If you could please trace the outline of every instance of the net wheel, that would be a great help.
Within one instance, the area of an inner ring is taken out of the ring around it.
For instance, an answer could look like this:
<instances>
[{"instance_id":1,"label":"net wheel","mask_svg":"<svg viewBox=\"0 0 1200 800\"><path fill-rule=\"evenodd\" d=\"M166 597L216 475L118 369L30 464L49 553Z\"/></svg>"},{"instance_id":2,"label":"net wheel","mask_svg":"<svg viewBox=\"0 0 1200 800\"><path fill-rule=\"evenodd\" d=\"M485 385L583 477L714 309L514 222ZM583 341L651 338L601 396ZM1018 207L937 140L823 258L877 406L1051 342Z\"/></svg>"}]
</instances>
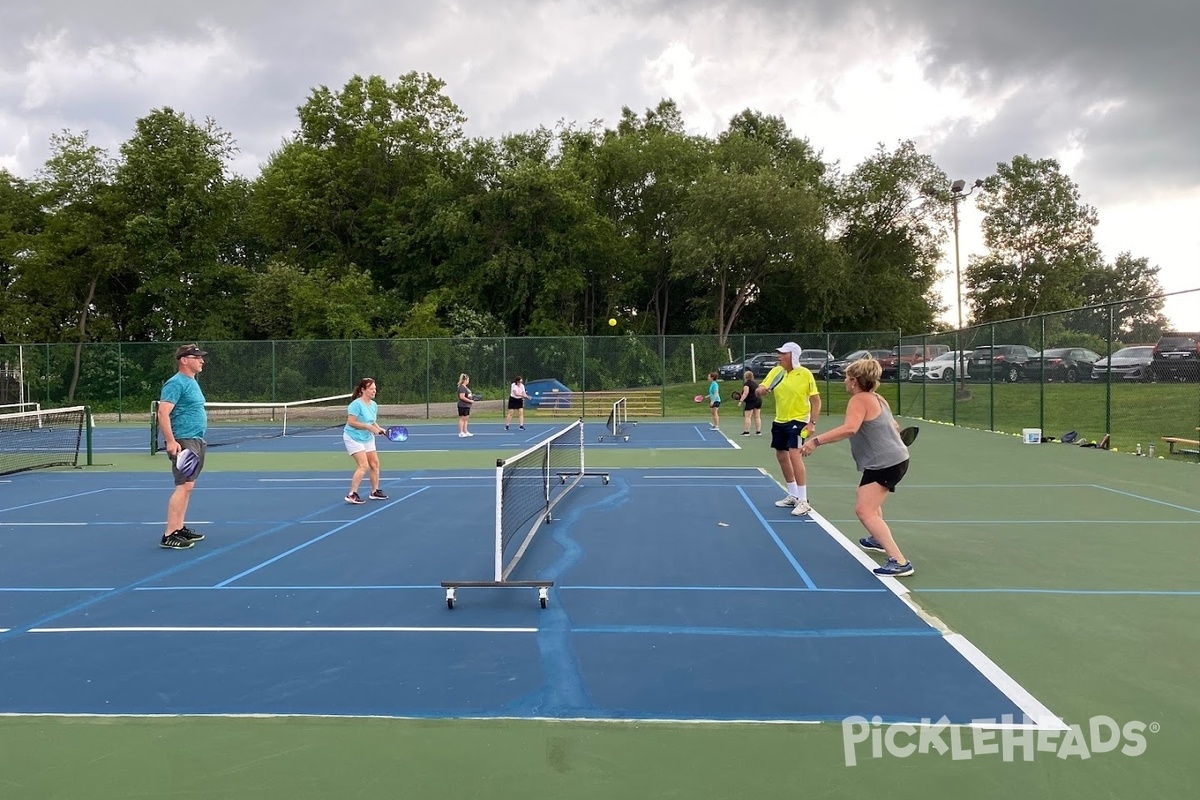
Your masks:
<instances>
[{"instance_id":1,"label":"net wheel","mask_svg":"<svg viewBox=\"0 0 1200 800\"><path fill-rule=\"evenodd\" d=\"M603 442L604 437L603 436L599 436L597 440L599 442Z\"/></svg>"},{"instance_id":2,"label":"net wheel","mask_svg":"<svg viewBox=\"0 0 1200 800\"><path fill-rule=\"evenodd\" d=\"M539 595L539 604L542 609L547 608L548 600L548 587L539 587L538 593Z\"/></svg>"},{"instance_id":3,"label":"net wheel","mask_svg":"<svg viewBox=\"0 0 1200 800\"><path fill-rule=\"evenodd\" d=\"M628 442L629 441L629 437L627 436L624 437L624 442Z\"/></svg>"},{"instance_id":4,"label":"net wheel","mask_svg":"<svg viewBox=\"0 0 1200 800\"><path fill-rule=\"evenodd\" d=\"M448 589L446 593L446 603L448 609L453 610L455 603L455 597L453 589Z\"/></svg>"},{"instance_id":5,"label":"net wheel","mask_svg":"<svg viewBox=\"0 0 1200 800\"><path fill-rule=\"evenodd\" d=\"M608 475L604 475L602 480L604 485L608 485L610 480Z\"/></svg>"},{"instance_id":6,"label":"net wheel","mask_svg":"<svg viewBox=\"0 0 1200 800\"><path fill-rule=\"evenodd\" d=\"M539 600L540 608L544 609L547 608L547 602L548 602L546 597L540 597Z\"/></svg>"}]
</instances>

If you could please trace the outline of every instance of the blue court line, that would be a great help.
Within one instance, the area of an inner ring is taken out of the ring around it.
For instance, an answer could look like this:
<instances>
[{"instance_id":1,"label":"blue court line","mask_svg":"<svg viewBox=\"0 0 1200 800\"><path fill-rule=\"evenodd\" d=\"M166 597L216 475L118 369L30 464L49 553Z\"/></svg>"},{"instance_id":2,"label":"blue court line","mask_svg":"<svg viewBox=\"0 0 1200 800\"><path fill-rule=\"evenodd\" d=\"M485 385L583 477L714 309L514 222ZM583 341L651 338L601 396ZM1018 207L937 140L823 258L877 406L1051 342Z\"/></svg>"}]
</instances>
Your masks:
<instances>
[{"instance_id":1,"label":"blue court line","mask_svg":"<svg viewBox=\"0 0 1200 800\"><path fill-rule=\"evenodd\" d=\"M365 514L361 517L341 525L327 532L240 573L220 583L216 584L216 588L223 588L243 577L253 573L311 545L319 542L341 531L392 507L431 488L426 486L393 501L374 511Z\"/></svg>"},{"instance_id":2,"label":"blue court line","mask_svg":"<svg viewBox=\"0 0 1200 800\"><path fill-rule=\"evenodd\" d=\"M750 509L804 582L808 589L817 589L816 585L786 546L782 542L770 524L761 514L748 497L743 487L739 485L736 489Z\"/></svg>"},{"instance_id":3,"label":"blue court line","mask_svg":"<svg viewBox=\"0 0 1200 800\"><path fill-rule=\"evenodd\" d=\"M1179 510L1187 511L1191 513L1200 514L1200 510L1170 503L1115 489L1101 485L1094 485L1095 488L1114 493L1124 496L1160 505Z\"/></svg>"},{"instance_id":4,"label":"blue court line","mask_svg":"<svg viewBox=\"0 0 1200 800\"><path fill-rule=\"evenodd\" d=\"M797 638L848 638L871 637L901 637L918 638L941 637L941 632L923 624L920 628L906 629L819 629L758 629L715 627L645 626L584 626L571 628L572 634L604 634L627 635L633 634L723 636L728 637Z\"/></svg>"},{"instance_id":5,"label":"blue court line","mask_svg":"<svg viewBox=\"0 0 1200 800\"><path fill-rule=\"evenodd\" d=\"M1200 591L1186 590L1082 590L1060 589L1018 588L915 588L911 589L915 593L976 593L981 594L992 593L1025 594L1078 595L1121 596L1127 595L1134 596L1200 596Z\"/></svg>"},{"instance_id":6,"label":"blue court line","mask_svg":"<svg viewBox=\"0 0 1200 800\"><path fill-rule=\"evenodd\" d=\"M113 591L113 587L47 587L43 588L39 587L0 587L0 593L60 593L83 592L102 592Z\"/></svg>"},{"instance_id":7,"label":"blue court line","mask_svg":"<svg viewBox=\"0 0 1200 800\"><path fill-rule=\"evenodd\" d=\"M24 509L46 504L93 495L105 492L110 490L105 488L74 494L61 496L44 500L35 501L27 504L0 509L0 513Z\"/></svg>"},{"instance_id":8,"label":"blue court line","mask_svg":"<svg viewBox=\"0 0 1200 800\"><path fill-rule=\"evenodd\" d=\"M114 588L38 618L33 621L0 633L0 644L23 634L36 627L44 627L49 623L61 618L96 605L102 602L156 581L170 577L197 565L221 556L284 529L295 522L300 522L342 506L341 501L328 505L298 519L278 525L210 552L204 555L182 561L173 566L121 587ZM388 503L384 508L390 507L393 503Z\"/></svg>"}]
</instances>

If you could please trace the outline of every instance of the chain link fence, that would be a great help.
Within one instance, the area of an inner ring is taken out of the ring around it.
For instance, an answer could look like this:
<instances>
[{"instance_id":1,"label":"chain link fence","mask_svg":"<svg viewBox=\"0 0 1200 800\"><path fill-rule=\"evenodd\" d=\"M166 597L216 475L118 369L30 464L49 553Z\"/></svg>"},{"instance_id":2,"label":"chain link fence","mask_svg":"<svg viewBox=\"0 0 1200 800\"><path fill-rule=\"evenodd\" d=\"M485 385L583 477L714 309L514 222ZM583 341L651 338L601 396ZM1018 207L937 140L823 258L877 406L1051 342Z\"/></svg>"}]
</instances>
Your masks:
<instances>
[{"instance_id":1,"label":"chain link fence","mask_svg":"<svg viewBox=\"0 0 1200 800\"><path fill-rule=\"evenodd\" d=\"M503 400L513 379L558 381L572 393L660 391L663 415L673 415L673 398L689 396L723 365L722 378L740 380L742 362L767 365L780 343L796 340L805 351L803 359L822 385L825 409L838 414L847 400L841 384L844 359L870 351L885 366L884 392L904 415L1014 434L1033 428L1056 438L1071 430L1087 441L1109 436L1112 447L1146 450L1154 442L1160 454L1198 460L1199 445L1163 442L1163 437L1200 440L1200 350L1183 345L1167 352L1158 346L1167 330L1128 321L1156 316L1141 306L1154 299L1078 309L915 337L898 331L752 334L748 335L643 337L617 334L594 337L320 341L226 341L201 343L209 351L202 386L209 401L282 403L345 394L364 376L378 381L380 404L403 408L408 417L440 416L434 408L453 403L459 375L469 373L473 390L490 400ZM33 402L47 408L82 405L120 420L144 420L164 380L175 371L174 343L0 344L0 403ZM1200 290L1183 294L1200 309Z\"/></svg>"}]
</instances>

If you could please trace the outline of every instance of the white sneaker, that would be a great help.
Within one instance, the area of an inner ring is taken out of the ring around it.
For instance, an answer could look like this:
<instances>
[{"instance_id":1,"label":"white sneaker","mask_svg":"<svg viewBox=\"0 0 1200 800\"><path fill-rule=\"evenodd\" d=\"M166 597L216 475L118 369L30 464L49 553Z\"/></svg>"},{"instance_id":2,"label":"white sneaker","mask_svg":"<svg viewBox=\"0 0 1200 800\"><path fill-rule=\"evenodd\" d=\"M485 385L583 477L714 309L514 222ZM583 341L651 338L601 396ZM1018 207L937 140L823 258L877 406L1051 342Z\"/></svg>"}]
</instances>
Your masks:
<instances>
[{"instance_id":1,"label":"white sneaker","mask_svg":"<svg viewBox=\"0 0 1200 800\"><path fill-rule=\"evenodd\" d=\"M470 432L466 432L465 435L467 437L472 437L474 434Z\"/></svg>"},{"instance_id":2,"label":"white sneaker","mask_svg":"<svg viewBox=\"0 0 1200 800\"><path fill-rule=\"evenodd\" d=\"M799 503L799 499L790 495L782 499L775 502L775 506L783 508L794 507Z\"/></svg>"},{"instance_id":3,"label":"white sneaker","mask_svg":"<svg viewBox=\"0 0 1200 800\"><path fill-rule=\"evenodd\" d=\"M811 505L805 501L798 501L794 506L791 512L791 516L803 516L809 514L812 509Z\"/></svg>"},{"instance_id":4,"label":"white sneaker","mask_svg":"<svg viewBox=\"0 0 1200 800\"><path fill-rule=\"evenodd\" d=\"M460 432L459 434L458 432L458 438L465 438L470 435L469 434L464 432Z\"/></svg>"},{"instance_id":5,"label":"white sneaker","mask_svg":"<svg viewBox=\"0 0 1200 800\"><path fill-rule=\"evenodd\" d=\"M712 431L717 431L721 429L717 426L711 426L711 424L709 430Z\"/></svg>"}]
</instances>

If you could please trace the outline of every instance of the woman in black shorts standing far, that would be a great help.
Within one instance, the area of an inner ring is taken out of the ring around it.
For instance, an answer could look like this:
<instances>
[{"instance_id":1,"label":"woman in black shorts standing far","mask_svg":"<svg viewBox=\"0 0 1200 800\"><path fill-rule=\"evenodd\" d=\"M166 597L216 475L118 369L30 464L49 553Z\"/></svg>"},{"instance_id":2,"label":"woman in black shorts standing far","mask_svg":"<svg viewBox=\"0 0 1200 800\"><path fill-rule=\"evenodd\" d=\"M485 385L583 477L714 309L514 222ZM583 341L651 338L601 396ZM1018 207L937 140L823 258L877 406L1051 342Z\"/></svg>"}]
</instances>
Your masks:
<instances>
[{"instance_id":1,"label":"woman in black shorts standing far","mask_svg":"<svg viewBox=\"0 0 1200 800\"><path fill-rule=\"evenodd\" d=\"M755 435L762 435L762 425L761 418L762 398L755 393L759 385L754 379L754 373L750 370L746 370L744 374L744 385L740 395L743 403L744 419L744 429L741 436L749 436L752 422L755 429Z\"/></svg>"}]
</instances>

